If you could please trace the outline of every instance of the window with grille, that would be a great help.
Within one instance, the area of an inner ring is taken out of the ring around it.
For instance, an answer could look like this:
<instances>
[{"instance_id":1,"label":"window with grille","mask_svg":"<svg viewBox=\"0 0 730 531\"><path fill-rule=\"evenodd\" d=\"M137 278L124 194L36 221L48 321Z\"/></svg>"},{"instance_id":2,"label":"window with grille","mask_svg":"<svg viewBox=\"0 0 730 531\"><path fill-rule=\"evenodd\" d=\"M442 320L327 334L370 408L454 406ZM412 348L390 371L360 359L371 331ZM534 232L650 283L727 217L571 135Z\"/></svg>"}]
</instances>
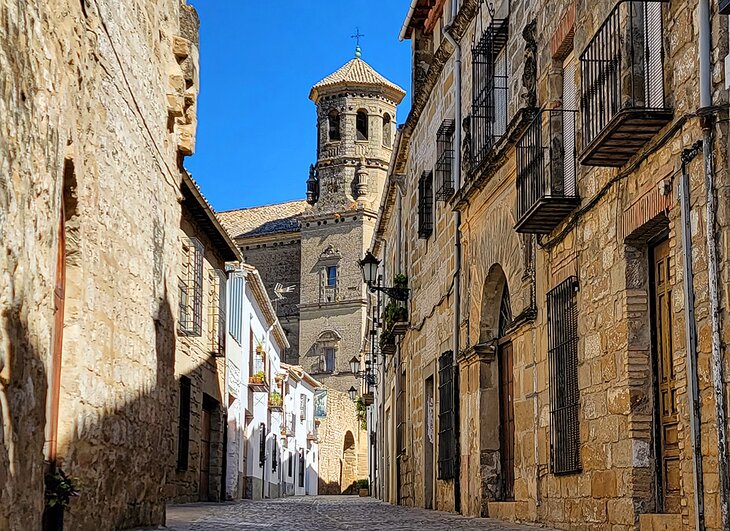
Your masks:
<instances>
[{"instance_id":1,"label":"window with grille","mask_svg":"<svg viewBox=\"0 0 730 531\"><path fill-rule=\"evenodd\" d=\"M495 19L490 23L473 49L472 74L472 110L471 125L472 147L472 162L476 168L486 159L494 145L505 134L507 123L507 113L508 69L506 47L508 36L508 19Z\"/></svg>"},{"instance_id":2,"label":"window with grille","mask_svg":"<svg viewBox=\"0 0 730 531\"><path fill-rule=\"evenodd\" d=\"M226 322L226 276L224 272L219 270L212 270L210 276L209 306L210 312L209 329L211 349L211 353L215 356L225 356Z\"/></svg>"},{"instance_id":3,"label":"window with grille","mask_svg":"<svg viewBox=\"0 0 730 531\"><path fill-rule=\"evenodd\" d=\"M300 397L300 420L306 420L307 416L307 397L305 394L301 394Z\"/></svg>"},{"instance_id":4,"label":"window with grille","mask_svg":"<svg viewBox=\"0 0 730 531\"><path fill-rule=\"evenodd\" d=\"M438 439L438 478L445 480L455 478L456 451L456 418L454 370L452 351L447 351L439 357L439 416Z\"/></svg>"},{"instance_id":5,"label":"window with grille","mask_svg":"<svg viewBox=\"0 0 730 531\"><path fill-rule=\"evenodd\" d=\"M419 181L418 214L418 237L426 239L433 233L433 171L423 172Z\"/></svg>"},{"instance_id":6,"label":"window with grille","mask_svg":"<svg viewBox=\"0 0 730 531\"><path fill-rule=\"evenodd\" d=\"M244 280L240 275L234 274L228 282L229 299L228 314L228 332L239 345L242 345L243 315Z\"/></svg>"},{"instance_id":7,"label":"window with grille","mask_svg":"<svg viewBox=\"0 0 730 531\"><path fill-rule=\"evenodd\" d=\"M454 145L453 146L455 127L454 120L445 120L442 124L437 132L436 142L437 150L437 160L435 168L437 183L436 200L447 201L454 192L454 177L453 173Z\"/></svg>"},{"instance_id":8,"label":"window with grille","mask_svg":"<svg viewBox=\"0 0 730 531\"><path fill-rule=\"evenodd\" d=\"M547 294L548 313L549 352L551 428L551 466L554 474L565 474L581 471L579 455L579 398L577 345L578 341L577 330L577 301L578 281L576 277L570 277Z\"/></svg>"},{"instance_id":9,"label":"window with grille","mask_svg":"<svg viewBox=\"0 0 730 531\"><path fill-rule=\"evenodd\" d=\"M300 448L299 453L299 487L304 487L305 464L304 450Z\"/></svg>"},{"instance_id":10,"label":"window with grille","mask_svg":"<svg viewBox=\"0 0 730 531\"><path fill-rule=\"evenodd\" d=\"M263 468L266 461L266 439L267 435L266 430L266 426L264 423L260 423L259 430L260 439L259 443L259 464L260 468Z\"/></svg>"},{"instance_id":11,"label":"window with grille","mask_svg":"<svg viewBox=\"0 0 730 531\"><path fill-rule=\"evenodd\" d=\"M203 271L203 246L200 241L194 238L190 238L183 241L182 247L183 251L181 273L179 277L179 330L183 335L200 336L202 332Z\"/></svg>"},{"instance_id":12,"label":"window with grille","mask_svg":"<svg viewBox=\"0 0 730 531\"><path fill-rule=\"evenodd\" d=\"M397 426L396 439L398 454L401 455L405 454L406 450L405 434L406 418L405 409L406 391L406 374L405 370L401 370L399 377L400 378L398 395L396 405Z\"/></svg>"},{"instance_id":13,"label":"window with grille","mask_svg":"<svg viewBox=\"0 0 730 531\"><path fill-rule=\"evenodd\" d=\"M187 377L181 375L180 380L179 415L178 442L177 469L182 471L188 469L189 440L190 428L190 412L191 390L191 380Z\"/></svg>"}]
</instances>

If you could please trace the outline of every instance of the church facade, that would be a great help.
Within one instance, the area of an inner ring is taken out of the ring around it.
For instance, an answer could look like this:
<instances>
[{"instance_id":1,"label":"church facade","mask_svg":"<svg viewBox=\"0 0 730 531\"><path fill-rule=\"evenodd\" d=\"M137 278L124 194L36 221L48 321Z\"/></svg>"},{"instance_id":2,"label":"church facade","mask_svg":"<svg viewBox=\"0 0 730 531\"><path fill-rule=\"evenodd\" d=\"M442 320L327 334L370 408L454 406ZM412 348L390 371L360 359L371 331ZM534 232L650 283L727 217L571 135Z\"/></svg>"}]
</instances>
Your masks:
<instances>
[{"instance_id":1,"label":"church facade","mask_svg":"<svg viewBox=\"0 0 730 531\"><path fill-rule=\"evenodd\" d=\"M291 346L282 361L299 365L325 385L319 396L320 494L346 492L355 480L367 478L367 437L347 392L350 387L359 387L357 377L350 372L350 359L361 357L369 324L367 320L367 293L358 264L371 242L395 138L396 108L405 94L403 90L383 77L361 59L359 47L354 59L312 87L309 97L317 107L317 162L310 167L306 200L224 212L219 215L240 248L245 260L260 271Z\"/></svg>"}]
</instances>

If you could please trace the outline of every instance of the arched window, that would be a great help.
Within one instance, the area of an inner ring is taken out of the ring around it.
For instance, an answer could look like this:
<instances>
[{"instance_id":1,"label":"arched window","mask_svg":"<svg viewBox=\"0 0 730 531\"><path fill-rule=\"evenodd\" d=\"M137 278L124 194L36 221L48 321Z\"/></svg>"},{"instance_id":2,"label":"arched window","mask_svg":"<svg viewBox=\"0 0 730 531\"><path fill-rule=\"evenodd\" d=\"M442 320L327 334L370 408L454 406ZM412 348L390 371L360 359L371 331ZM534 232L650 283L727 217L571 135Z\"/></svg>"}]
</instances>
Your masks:
<instances>
[{"instance_id":1,"label":"arched window","mask_svg":"<svg viewBox=\"0 0 730 531\"><path fill-rule=\"evenodd\" d=\"M392 129L391 122L391 118L389 114L385 113L383 116L383 144L387 147L391 147L391 133Z\"/></svg>"},{"instance_id":2,"label":"arched window","mask_svg":"<svg viewBox=\"0 0 730 531\"><path fill-rule=\"evenodd\" d=\"M328 115L328 141L339 141L341 137L340 134L340 116L337 110L331 110Z\"/></svg>"},{"instance_id":3,"label":"arched window","mask_svg":"<svg viewBox=\"0 0 730 531\"><path fill-rule=\"evenodd\" d=\"M358 110L356 117L356 124L357 140L368 140L368 116L366 110Z\"/></svg>"}]
</instances>

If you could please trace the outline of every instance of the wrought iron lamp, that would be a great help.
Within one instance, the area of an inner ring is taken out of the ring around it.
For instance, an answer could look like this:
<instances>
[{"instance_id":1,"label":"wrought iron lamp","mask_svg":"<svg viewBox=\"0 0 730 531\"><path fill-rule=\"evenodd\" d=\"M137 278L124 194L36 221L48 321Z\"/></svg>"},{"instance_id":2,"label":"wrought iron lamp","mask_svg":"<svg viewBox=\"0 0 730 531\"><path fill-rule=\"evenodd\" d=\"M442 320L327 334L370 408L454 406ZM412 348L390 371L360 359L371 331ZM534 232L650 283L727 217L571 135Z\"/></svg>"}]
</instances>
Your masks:
<instances>
[{"instance_id":1,"label":"wrought iron lamp","mask_svg":"<svg viewBox=\"0 0 730 531\"><path fill-rule=\"evenodd\" d=\"M358 262L362 272L364 283L368 285L369 290L373 293L378 292L384 293L392 299L400 301L408 301L410 289L403 287L388 287L380 285L381 278L378 274L378 269L381 261L374 256L370 251L367 251L363 259Z\"/></svg>"}]
</instances>

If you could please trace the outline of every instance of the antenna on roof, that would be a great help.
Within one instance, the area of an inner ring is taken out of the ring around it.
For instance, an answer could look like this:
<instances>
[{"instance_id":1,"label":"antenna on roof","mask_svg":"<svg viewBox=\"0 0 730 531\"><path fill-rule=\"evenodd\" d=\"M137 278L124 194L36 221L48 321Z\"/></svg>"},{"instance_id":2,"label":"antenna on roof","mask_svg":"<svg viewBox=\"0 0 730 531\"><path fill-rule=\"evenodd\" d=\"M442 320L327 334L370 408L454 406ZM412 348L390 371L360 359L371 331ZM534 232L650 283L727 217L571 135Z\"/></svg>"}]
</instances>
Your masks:
<instances>
[{"instance_id":1,"label":"antenna on roof","mask_svg":"<svg viewBox=\"0 0 730 531\"><path fill-rule=\"evenodd\" d=\"M361 57L360 38L365 36L366 35L360 33L359 28L360 27L356 27L356 34L351 36L351 38L355 38L356 40L356 46L355 55L356 59Z\"/></svg>"}]
</instances>

